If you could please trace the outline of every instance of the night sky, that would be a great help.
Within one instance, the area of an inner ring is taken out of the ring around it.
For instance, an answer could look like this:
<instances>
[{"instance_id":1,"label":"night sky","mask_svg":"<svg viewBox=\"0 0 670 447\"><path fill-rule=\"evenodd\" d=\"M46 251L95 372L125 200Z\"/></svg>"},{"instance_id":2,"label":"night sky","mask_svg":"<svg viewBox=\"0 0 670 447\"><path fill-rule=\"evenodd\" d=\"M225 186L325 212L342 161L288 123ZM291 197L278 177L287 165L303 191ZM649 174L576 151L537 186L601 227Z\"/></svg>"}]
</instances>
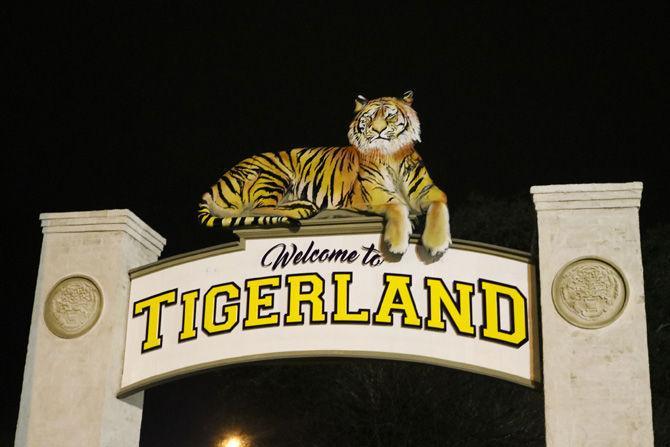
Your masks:
<instances>
[{"instance_id":1,"label":"night sky","mask_svg":"<svg viewBox=\"0 0 670 447\"><path fill-rule=\"evenodd\" d=\"M332 2L319 5L276 2L232 9L227 1L206 5L139 2L129 7L93 2L78 6L53 1L43 5L16 4L10 11L4 67L10 79L5 88L9 134L3 166L6 214L2 249L11 269L6 277L4 324L11 341L3 351L3 433L14 433L41 241L38 213L128 208L168 239L164 257L230 241L230 233L209 231L197 225L195 211L200 195L227 169L251 153L303 146L345 145L355 97L397 96L412 88L422 127L422 142L418 147L436 183L444 188L454 208L474 193L492 198L519 197L530 202L529 189L536 184L644 181L641 217L643 230L669 222L666 150L668 146L668 6L580 2L570 5L553 3L509 6L509 2L437 7L392 6L383 2L338 8ZM161 392L204 392L219 376L204 376L149 391L146 404L159 401ZM485 386L495 379L474 378Z\"/></svg>"}]
</instances>

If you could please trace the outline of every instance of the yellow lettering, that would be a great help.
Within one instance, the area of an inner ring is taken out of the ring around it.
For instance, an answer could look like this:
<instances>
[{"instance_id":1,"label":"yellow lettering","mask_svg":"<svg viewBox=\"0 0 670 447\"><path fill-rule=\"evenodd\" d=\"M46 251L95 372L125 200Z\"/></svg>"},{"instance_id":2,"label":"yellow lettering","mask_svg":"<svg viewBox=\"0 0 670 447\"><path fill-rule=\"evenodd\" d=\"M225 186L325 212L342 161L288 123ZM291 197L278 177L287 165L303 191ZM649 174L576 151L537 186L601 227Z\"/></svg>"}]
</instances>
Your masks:
<instances>
[{"instance_id":1,"label":"yellow lettering","mask_svg":"<svg viewBox=\"0 0 670 447\"><path fill-rule=\"evenodd\" d=\"M384 293L377 311L374 315L374 324L380 324L389 325L393 323L391 312L399 312L403 313L402 324L404 326L421 327L421 321L418 316L415 304L410 290L411 282L411 276L406 275L388 274L384 275L385 288Z\"/></svg>"},{"instance_id":2,"label":"yellow lettering","mask_svg":"<svg viewBox=\"0 0 670 447\"><path fill-rule=\"evenodd\" d=\"M454 282L454 289L458 296L458 300L455 301L443 281L439 278L435 278L425 277L425 287L427 291L429 315L426 321L426 328L431 329L446 331L446 321L444 317L445 312L457 333L464 335L475 336L475 328L472 323L472 298L474 291L474 285L462 282Z\"/></svg>"},{"instance_id":3,"label":"yellow lettering","mask_svg":"<svg viewBox=\"0 0 670 447\"><path fill-rule=\"evenodd\" d=\"M142 353L161 348L162 344L162 336L160 332L161 319L162 311L162 307L176 303L177 299L177 289L173 289L141 300L134 303L133 310L133 318L147 312L147 321L146 326L145 339L142 344Z\"/></svg>"},{"instance_id":4,"label":"yellow lettering","mask_svg":"<svg viewBox=\"0 0 670 447\"><path fill-rule=\"evenodd\" d=\"M203 323L203 332L209 335L229 332L237 325L239 316L239 303L223 304L223 312L225 315L225 321L221 322L217 322L215 313L218 298L225 295L228 301L238 300L240 295L240 288L234 283L231 282L211 287L204 296Z\"/></svg>"},{"instance_id":5,"label":"yellow lettering","mask_svg":"<svg viewBox=\"0 0 670 447\"><path fill-rule=\"evenodd\" d=\"M195 304L199 297L199 290L194 290L192 291L186 292L181 295L181 302L183 310L182 319L182 327L178 337L180 342L196 338L197 334L197 330L195 326Z\"/></svg>"},{"instance_id":6,"label":"yellow lettering","mask_svg":"<svg viewBox=\"0 0 670 447\"><path fill-rule=\"evenodd\" d=\"M336 272L338 273L333 273L332 280L335 286L335 298L336 296L335 309L332 318L332 323L369 323L369 310L361 310L357 312L350 312L348 308L349 294L349 288L352 278L352 274L348 272Z\"/></svg>"},{"instance_id":7,"label":"yellow lettering","mask_svg":"<svg viewBox=\"0 0 670 447\"><path fill-rule=\"evenodd\" d=\"M499 341L508 344L516 346L521 346L528 340L527 331L526 299L517 287L480 279L479 286L483 295L484 307L483 324L481 327L481 334L482 338ZM500 298L505 298L510 302L511 327L509 331L500 328Z\"/></svg>"},{"instance_id":8,"label":"yellow lettering","mask_svg":"<svg viewBox=\"0 0 670 447\"><path fill-rule=\"evenodd\" d=\"M248 328L270 326L277 326L279 323L279 313L272 313L265 315L260 315L261 309L270 309L273 307L274 295L273 293L260 294L263 288L278 289L281 283L281 276L271 276L269 277L248 279L245 284L248 296L247 315L244 320L244 329Z\"/></svg>"},{"instance_id":9,"label":"yellow lettering","mask_svg":"<svg viewBox=\"0 0 670 447\"><path fill-rule=\"evenodd\" d=\"M302 324L304 321L304 315L302 311L302 303L309 303L311 310L311 323L317 323L326 322L326 316L324 312L323 291L324 293L324 281L322 277L315 273L302 274L290 275L286 277L286 283L289 289L288 294L288 313L285 317L285 324ZM309 287L307 291L303 290L305 286Z\"/></svg>"}]
</instances>

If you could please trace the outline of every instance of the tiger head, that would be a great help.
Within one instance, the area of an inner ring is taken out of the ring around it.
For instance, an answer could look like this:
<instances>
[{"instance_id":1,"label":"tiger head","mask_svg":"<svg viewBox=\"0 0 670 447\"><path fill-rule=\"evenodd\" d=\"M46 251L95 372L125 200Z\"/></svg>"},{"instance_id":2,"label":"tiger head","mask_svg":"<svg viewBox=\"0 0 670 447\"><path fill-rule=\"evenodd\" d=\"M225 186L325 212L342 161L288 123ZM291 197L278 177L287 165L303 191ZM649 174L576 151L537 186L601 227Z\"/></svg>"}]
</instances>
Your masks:
<instances>
[{"instance_id":1,"label":"tiger head","mask_svg":"<svg viewBox=\"0 0 670 447\"><path fill-rule=\"evenodd\" d=\"M355 100L355 117L349 127L348 135L350 143L362 153L378 153L389 155L415 142L420 142L420 124L416 113L411 106L413 99L413 91L408 91L401 98L389 97L384 97L372 100L368 100L362 96L358 96Z\"/></svg>"}]
</instances>

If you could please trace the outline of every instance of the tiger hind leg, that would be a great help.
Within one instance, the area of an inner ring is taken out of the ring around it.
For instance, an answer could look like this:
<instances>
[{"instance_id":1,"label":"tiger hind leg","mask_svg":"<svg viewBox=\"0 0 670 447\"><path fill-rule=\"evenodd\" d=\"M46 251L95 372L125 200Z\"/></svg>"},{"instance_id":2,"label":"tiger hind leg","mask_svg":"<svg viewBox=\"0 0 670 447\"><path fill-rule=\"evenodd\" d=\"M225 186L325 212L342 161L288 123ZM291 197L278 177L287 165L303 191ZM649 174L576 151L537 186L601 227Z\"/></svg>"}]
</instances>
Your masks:
<instances>
[{"instance_id":1,"label":"tiger hind leg","mask_svg":"<svg viewBox=\"0 0 670 447\"><path fill-rule=\"evenodd\" d=\"M250 215L239 207L232 206L227 208L222 207L215 202L210 194L207 193L203 195L198 212L198 216L200 223L208 227L212 227L235 228L250 225L267 225L290 224L292 220L288 217L268 215Z\"/></svg>"},{"instance_id":2,"label":"tiger hind leg","mask_svg":"<svg viewBox=\"0 0 670 447\"><path fill-rule=\"evenodd\" d=\"M200 211L202 212L206 210L211 215L218 217L229 217L238 216L241 210L240 207L235 206L225 207L225 208L216 203L211 194L209 192L202 195L202 201L200 204Z\"/></svg>"},{"instance_id":3,"label":"tiger hind leg","mask_svg":"<svg viewBox=\"0 0 670 447\"><path fill-rule=\"evenodd\" d=\"M216 203L211 194L208 192L204 194L198 207L198 219L200 223L208 227L223 226L223 219L228 219L239 214L239 209L233 207L225 208Z\"/></svg>"},{"instance_id":4,"label":"tiger hind leg","mask_svg":"<svg viewBox=\"0 0 670 447\"><path fill-rule=\"evenodd\" d=\"M306 219L314 216L319 212L319 208L312 202L305 200L294 200L290 201L285 201L269 206L267 205L255 207L249 210L249 215L262 216L280 216L288 218L292 220L297 220Z\"/></svg>"}]
</instances>

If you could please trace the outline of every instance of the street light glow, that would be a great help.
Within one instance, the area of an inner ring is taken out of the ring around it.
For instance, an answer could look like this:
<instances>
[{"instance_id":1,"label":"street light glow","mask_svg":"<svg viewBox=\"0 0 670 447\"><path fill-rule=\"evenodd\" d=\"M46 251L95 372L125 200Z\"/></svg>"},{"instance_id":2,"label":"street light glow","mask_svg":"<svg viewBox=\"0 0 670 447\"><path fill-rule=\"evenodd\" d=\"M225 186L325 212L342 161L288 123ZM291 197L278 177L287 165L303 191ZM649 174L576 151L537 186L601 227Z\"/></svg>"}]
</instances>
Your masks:
<instances>
[{"instance_id":1,"label":"street light glow","mask_svg":"<svg viewBox=\"0 0 670 447\"><path fill-rule=\"evenodd\" d=\"M246 447L247 444L245 443L241 437L237 436L231 436L226 438L219 443L219 447Z\"/></svg>"}]
</instances>

